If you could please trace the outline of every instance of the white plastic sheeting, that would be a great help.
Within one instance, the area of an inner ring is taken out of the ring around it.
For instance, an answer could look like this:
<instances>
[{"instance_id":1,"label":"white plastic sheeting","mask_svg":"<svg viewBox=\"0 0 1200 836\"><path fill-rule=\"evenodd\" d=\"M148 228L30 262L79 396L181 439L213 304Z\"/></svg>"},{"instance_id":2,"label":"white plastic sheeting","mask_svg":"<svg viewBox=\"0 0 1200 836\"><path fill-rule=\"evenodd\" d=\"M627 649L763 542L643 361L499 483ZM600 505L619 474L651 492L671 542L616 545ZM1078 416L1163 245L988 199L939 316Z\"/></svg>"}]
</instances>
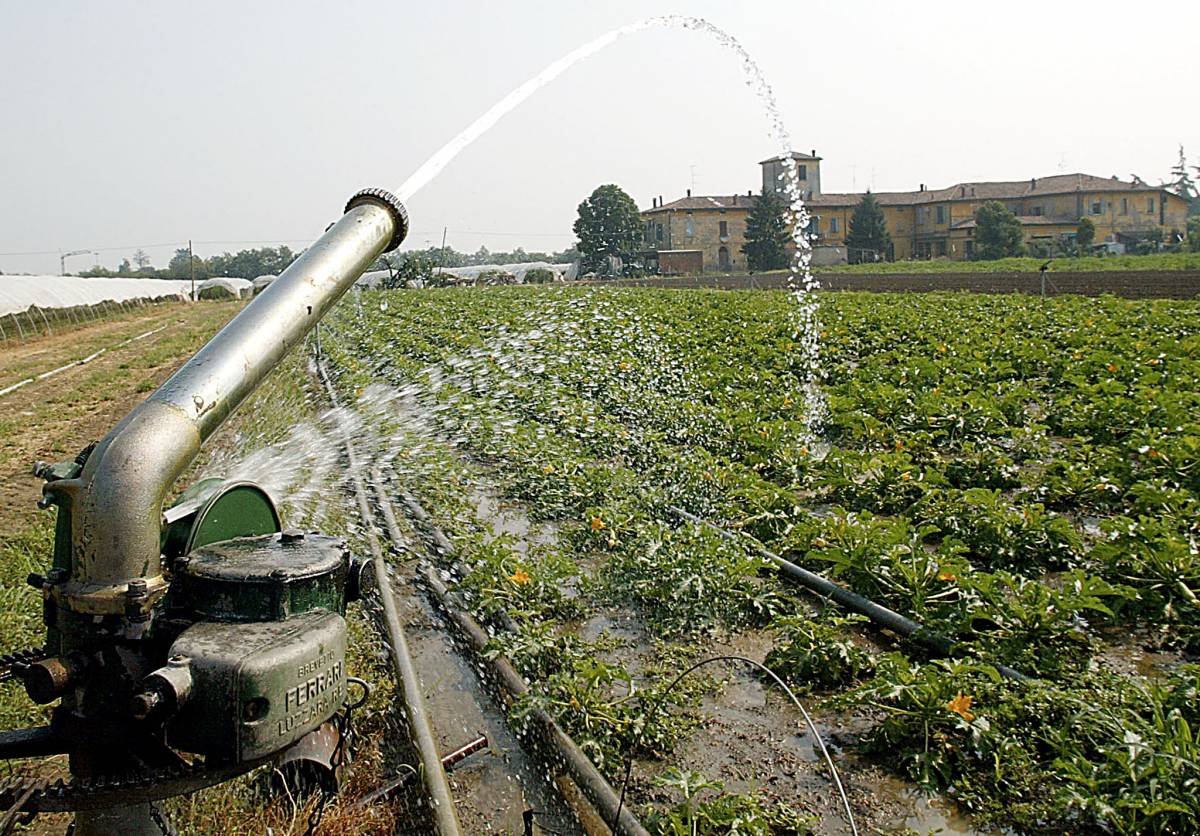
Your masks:
<instances>
[{"instance_id":1,"label":"white plastic sheeting","mask_svg":"<svg viewBox=\"0 0 1200 836\"><path fill-rule=\"evenodd\" d=\"M252 282L252 287L254 294L260 293L261 291L266 289L277 277L277 275L271 274L264 274L255 278Z\"/></svg>"},{"instance_id":2,"label":"white plastic sheeting","mask_svg":"<svg viewBox=\"0 0 1200 836\"><path fill-rule=\"evenodd\" d=\"M203 292L207 289L217 287L225 289L235 298L239 298L250 295L253 284L250 280L231 277L213 277L197 285L197 294L202 297Z\"/></svg>"},{"instance_id":3,"label":"white plastic sheeting","mask_svg":"<svg viewBox=\"0 0 1200 836\"><path fill-rule=\"evenodd\" d=\"M46 309L93 305L105 302L119 302L140 299L155 299L165 297L187 298L190 291L190 282L178 280L119 278L87 278L49 275L29 276L0 275L0 316L22 312L33 306Z\"/></svg>"},{"instance_id":4,"label":"white plastic sheeting","mask_svg":"<svg viewBox=\"0 0 1200 836\"><path fill-rule=\"evenodd\" d=\"M534 269L546 269L554 273L556 280L575 279L577 270L574 264L568 264L537 262L497 265L477 265L453 268L436 268L434 272L448 274L461 283L471 283L482 273L489 271L497 271L515 276L518 282L524 282L526 273ZM375 288L389 277L388 270L365 272L356 284L361 287Z\"/></svg>"}]
</instances>

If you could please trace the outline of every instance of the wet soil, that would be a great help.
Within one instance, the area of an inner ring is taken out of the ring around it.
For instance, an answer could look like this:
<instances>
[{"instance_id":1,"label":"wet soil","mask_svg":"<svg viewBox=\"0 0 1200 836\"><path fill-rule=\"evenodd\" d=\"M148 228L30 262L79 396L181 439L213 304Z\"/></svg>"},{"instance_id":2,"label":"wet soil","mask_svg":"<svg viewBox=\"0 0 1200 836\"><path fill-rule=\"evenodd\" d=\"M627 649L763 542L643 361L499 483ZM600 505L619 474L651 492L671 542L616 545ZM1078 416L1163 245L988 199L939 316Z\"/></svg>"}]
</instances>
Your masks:
<instances>
[{"instance_id":1,"label":"wet soil","mask_svg":"<svg viewBox=\"0 0 1200 836\"><path fill-rule=\"evenodd\" d=\"M452 629L421 594L414 594L416 586L410 564L399 568L393 581L399 611L412 658L422 684L424 697L439 749L444 755L482 734L488 738L489 749L468 758L448 774L458 817L464 833L477 834L493 833L516 834L523 832L522 814L527 810L540 811L537 820L553 830L567 834L583 834L545 770L523 750L518 740L509 729L500 708L485 688L483 675L470 661L470 650L451 640Z\"/></svg>"}]
</instances>

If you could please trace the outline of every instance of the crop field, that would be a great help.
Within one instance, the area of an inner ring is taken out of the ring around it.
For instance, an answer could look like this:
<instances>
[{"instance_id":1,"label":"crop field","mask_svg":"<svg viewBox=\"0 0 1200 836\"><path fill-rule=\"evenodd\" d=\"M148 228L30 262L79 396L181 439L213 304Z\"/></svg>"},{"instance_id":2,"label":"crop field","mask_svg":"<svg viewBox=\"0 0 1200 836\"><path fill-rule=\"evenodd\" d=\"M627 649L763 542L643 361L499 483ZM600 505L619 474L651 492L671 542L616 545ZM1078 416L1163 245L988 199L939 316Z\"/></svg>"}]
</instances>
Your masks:
<instances>
[{"instance_id":1,"label":"crop field","mask_svg":"<svg viewBox=\"0 0 1200 836\"><path fill-rule=\"evenodd\" d=\"M387 466L450 535L461 562L443 572L531 685L511 711L516 722L536 705L551 712L616 786L634 752L628 801L655 833L788 833L837 828L837 808L813 746L779 693L751 700L748 688L766 685L749 670L711 666L669 688L686 666L716 653L745 655L767 664L801 694L833 750L860 822L888 831L905 825L869 807L886 779L920 787L970 819L964 827L1035 832L1191 833L1198 815L1200 646L1200 304L1006 296L833 294L822 297L821 340L829 417L816 437L806 439L789 299L781 293L529 288L498 289L372 292L338 308L322 339L339 388L377 431L391 437ZM954 642L945 659L804 592L777 574L754 547L761 546L912 618ZM680 515L679 509L737 534L733 541ZM1026 674L1028 682L1001 678L999 664Z\"/></svg>"},{"instance_id":2,"label":"crop field","mask_svg":"<svg viewBox=\"0 0 1200 836\"><path fill-rule=\"evenodd\" d=\"M1000 273L1037 272L1042 265L1049 263L1053 272L1174 271L1200 269L1200 253L1181 252L1138 255L1089 256L1060 258L1014 257L991 260L968 261L924 260L886 262L870 264L844 265L823 268L818 272L875 274L898 273L980 272Z\"/></svg>"}]
</instances>

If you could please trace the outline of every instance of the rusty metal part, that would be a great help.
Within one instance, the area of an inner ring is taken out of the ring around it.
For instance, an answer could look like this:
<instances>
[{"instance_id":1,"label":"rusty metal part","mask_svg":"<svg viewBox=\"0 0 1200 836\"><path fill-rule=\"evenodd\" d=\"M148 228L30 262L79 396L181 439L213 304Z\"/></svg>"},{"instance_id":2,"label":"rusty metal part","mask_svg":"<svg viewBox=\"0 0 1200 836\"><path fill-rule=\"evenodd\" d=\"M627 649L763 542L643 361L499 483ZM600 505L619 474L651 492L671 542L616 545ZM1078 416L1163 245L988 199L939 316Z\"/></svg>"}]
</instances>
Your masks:
<instances>
[{"instance_id":1,"label":"rusty metal part","mask_svg":"<svg viewBox=\"0 0 1200 836\"><path fill-rule=\"evenodd\" d=\"M17 665L32 664L48 657L43 647L35 647L16 651L0 656L0 682L7 681L16 677L14 669Z\"/></svg>"},{"instance_id":2,"label":"rusty metal part","mask_svg":"<svg viewBox=\"0 0 1200 836\"><path fill-rule=\"evenodd\" d=\"M387 799L406 786L417 775L414 769L387 782L383 785L355 802L354 809L361 809ZM487 736L481 735L479 737L443 757L441 761L443 768L448 771L464 759L488 747L489 743Z\"/></svg>"},{"instance_id":3,"label":"rusty metal part","mask_svg":"<svg viewBox=\"0 0 1200 836\"><path fill-rule=\"evenodd\" d=\"M182 763L165 768L149 769L125 775L81 779L77 778L53 780L12 777L0 784L0 808L13 808L19 801L23 812L66 812L91 811L117 806L129 806L193 792L234 778L267 763L265 759L256 762L208 767L202 763Z\"/></svg>"},{"instance_id":4,"label":"rusty metal part","mask_svg":"<svg viewBox=\"0 0 1200 836\"><path fill-rule=\"evenodd\" d=\"M285 751L278 763L277 769L288 789L297 794L306 795L319 791L331 795L337 793L339 784L337 757L343 746L342 733L334 722L327 721Z\"/></svg>"},{"instance_id":5,"label":"rusty metal part","mask_svg":"<svg viewBox=\"0 0 1200 836\"><path fill-rule=\"evenodd\" d=\"M23 681L27 694L33 702L43 705L52 702L61 696L84 676L90 665L87 657L79 653L71 653L64 656L48 658L29 664L19 664L14 669L15 675Z\"/></svg>"}]
</instances>

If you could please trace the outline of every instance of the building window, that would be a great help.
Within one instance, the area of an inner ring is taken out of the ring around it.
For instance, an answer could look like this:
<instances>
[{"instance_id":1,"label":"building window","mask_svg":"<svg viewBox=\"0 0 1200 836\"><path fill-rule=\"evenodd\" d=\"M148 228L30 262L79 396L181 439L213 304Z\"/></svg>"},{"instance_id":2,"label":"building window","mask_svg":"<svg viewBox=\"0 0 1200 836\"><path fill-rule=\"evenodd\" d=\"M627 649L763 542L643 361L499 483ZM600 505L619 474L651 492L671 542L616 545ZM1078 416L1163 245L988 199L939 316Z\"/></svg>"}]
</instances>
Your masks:
<instances>
[{"instance_id":1,"label":"building window","mask_svg":"<svg viewBox=\"0 0 1200 836\"><path fill-rule=\"evenodd\" d=\"M839 232L839 219L836 217L831 217L829 225L829 230L831 234L835 234Z\"/></svg>"},{"instance_id":2,"label":"building window","mask_svg":"<svg viewBox=\"0 0 1200 836\"><path fill-rule=\"evenodd\" d=\"M936 242L937 254L940 258L946 256L947 252L947 245L945 240L940 240Z\"/></svg>"},{"instance_id":3,"label":"building window","mask_svg":"<svg viewBox=\"0 0 1200 836\"><path fill-rule=\"evenodd\" d=\"M1128 215L1128 198L1121 198L1121 215Z\"/></svg>"},{"instance_id":4,"label":"building window","mask_svg":"<svg viewBox=\"0 0 1200 836\"><path fill-rule=\"evenodd\" d=\"M1043 206L1035 206L1030 209L1030 215L1035 216L1042 216L1044 212Z\"/></svg>"},{"instance_id":5,"label":"building window","mask_svg":"<svg viewBox=\"0 0 1200 836\"><path fill-rule=\"evenodd\" d=\"M1147 199L1147 213L1153 213L1155 210L1155 200L1152 196Z\"/></svg>"},{"instance_id":6,"label":"building window","mask_svg":"<svg viewBox=\"0 0 1200 836\"><path fill-rule=\"evenodd\" d=\"M693 216L689 213L686 219L686 235L692 238L695 234L695 224Z\"/></svg>"},{"instance_id":7,"label":"building window","mask_svg":"<svg viewBox=\"0 0 1200 836\"><path fill-rule=\"evenodd\" d=\"M656 223L656 240L661 243L664 239L664 232L662 223Z\"/></svg>"},{"instance_id":8,"label":"building window","mask_svg":"<svg viewBox=\"0 0 1200 836\"><path fill-rule=\"evenodd\" d=\"M719 236L722 238L728 238L728 222L723 220L719 222Z\"/></svg>"},{"instance_id":9,"label":"building window","mask_svg":"<svg viewBox=\"0 0 1200 836\"><path fill-rule=\"evenodd\" d=\"M800 180L805 181L807 180L807 168L806 164L802 164L798 166L798 175Z\"/></svg>"},{"instance_id":10,"label":"building window","mask_svg":"<svg viewBox=\"0 0 1200 836\"><path fill-rule=\"evenodd\" d=\"M1090 213L1093 215L1098 215L1102 214L1102 201L1092 201L1090 208Z\"/></svg>"},{"instance_id":11,"label":"building window","mask_svg":"<svg viewBox=\"0 0 1200 836\"><path fill-rule=\"evenodd\" d=\"M936 224L945 224L945 209L946 207L942 205L938 205L936 208Z\"/></svg>"}]
</instances>

